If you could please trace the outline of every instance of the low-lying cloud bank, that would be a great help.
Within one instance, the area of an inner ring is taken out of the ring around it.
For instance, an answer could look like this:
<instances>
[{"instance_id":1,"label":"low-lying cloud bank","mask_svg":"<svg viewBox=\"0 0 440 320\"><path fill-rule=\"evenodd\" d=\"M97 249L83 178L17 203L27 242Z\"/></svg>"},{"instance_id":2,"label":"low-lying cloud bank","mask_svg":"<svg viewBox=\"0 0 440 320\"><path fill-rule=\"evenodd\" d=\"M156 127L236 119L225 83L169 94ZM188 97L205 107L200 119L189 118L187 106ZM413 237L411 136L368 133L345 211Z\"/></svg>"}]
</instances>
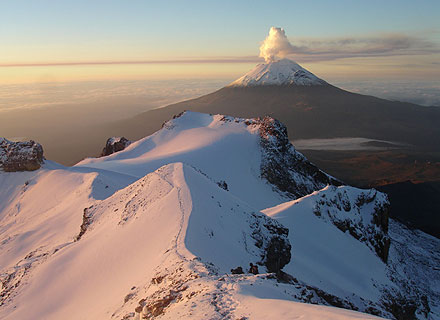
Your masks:
<instances>
[{"instance_id":1,"label":"low-lying cloud bank","mask_svg":"<svg viewBox=\"0 0 440 320\"><path fill-rule=\"evenodd\" d=\"M369 150L386 150L388 149L403 148L407 146L398 143L389 141L377 140L367 138L357 137L347 137L345 138L315 139L299 139L292 142L298 150L316 150L339 151Z\"/></svg>"},{"instance_id":2,"label":"low-lying cloud bank","mask_svg":"<svg viewBox=\"0 0 440 320\"><path fill-rule=\"evenodd\" d=\"M124 109L125 117L156 107L162 106L209 93L221 88L234 79L219 80L193 79L191 80L147 81L98 81L55 83L0 85L0 114L5 111L20 110L55 107L62 105L86 105L90 106L108 104L108 112L114 112L116 107L110 106L117 105ZM339 80L327 79L332 84L352 92L376 96L382 98L414 103L426 106L440 106L440 81L390 80L367 79L363 80Z\"/></svg>"},{"instance_id":3,"label":"low-lying cloud bank","mask_svg":"<svg viewBox=\"0 0 440 320\"><path fill-rule=\"evenodd\" d=\"M111 105L116 104L125 109L128 116L156 107L164 106L172 103L209 93L227 84L229 80L194 79L186 80L152 80L98 81L65 82L0 85L0 112L7 111L54 107L62 105L100 104L107 103ZM113 112L110 106L108 112Z\"/></svg>"},{"instance_id":4,"label":"low-lying cloud bank","mask_svg":"<svg viewBox=\"0 0 440 320\"><path fill-rule=\"evenodd\" d=\"M332 84L352 92L368 95L370 95L390 100L414 103L424 106L435 106L440 107L440 81L423 81L411 79L410 80L400 79L392 80L366 79L364 80L330 81Z\"/></svg>"},{"instance_id":5,"label":"low-lying cloud bank","mask_svg":"<svg viewBox=\"0 0 440 320\"><path fill-rule=\"evenodd\" d=\"M323 38L288 38L284 29L279 27L271 27L268 36L261 42L259 57L251 55L245 56L215 56L200 58L189 57L185 59L171 59L119 60L67 61L20 62L0 63L0 68L17 67L40 67L63 66L98 65L166 64L212 64L235 63L249 63L260 62L262 57L266 62L287 57L295 59L301 62L312 62L327 61L350 58L369 57L380 57L426 55L440 55L440 44L422 36L409 35L401 33L391 33L345 37Z\"/></svg>"}]
</instances>

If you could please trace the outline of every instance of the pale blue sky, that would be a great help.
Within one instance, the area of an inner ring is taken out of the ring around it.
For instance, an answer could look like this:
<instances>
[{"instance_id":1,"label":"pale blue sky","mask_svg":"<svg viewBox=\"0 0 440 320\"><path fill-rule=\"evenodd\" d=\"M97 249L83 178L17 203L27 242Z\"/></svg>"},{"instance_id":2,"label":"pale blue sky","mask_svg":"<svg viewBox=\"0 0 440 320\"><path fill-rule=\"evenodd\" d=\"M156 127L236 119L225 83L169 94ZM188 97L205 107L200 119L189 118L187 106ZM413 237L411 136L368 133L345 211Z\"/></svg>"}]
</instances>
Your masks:
<instances>
[{"instance_id":1,"label":"pale blue sky","mask_svg":"<svg viewBox=\"0 0 440 320\"><path fill-rule=\"evenodd\" d=\"M426 34L424 36L438 38L440 29L440 1L389 0L385 1L339 1L189 1L103 1L78 0L72 1L49 0L27 1L1 1L0 14L0 38L3 46L31 46L55 45L60 47L81 46L108 46L127 45L131 48L148 48L158 52L173 50L176 57L184 56L198 52L202 55L232 55L253 54L271 26L281 26L286 30L289 37L330 37L353 36L380 33Z\"/></svg>"},{"instance_id":2,"label":"pale blue sky","mask_svg":"<svg viewBox=\"0 0 440 320\"><path fill-rule=\"evenodd\" d=\"M314 56L313 61L346 59L335 40L343 38L362 39L361 48L386 42L386 46L400 46L403 40L409 48L392 48L384 54L375 52L367 56L414 55L417 50L417 63L432 64L437 57L440 40L440 0L424 1L396 0L378 1L345 0L331 1L187 1L104 1L80 0L70 1L50 0L26 1L18 0L10 1L0 0L0 65L35 63L94 61L165 60L173 59L257 56L259 44L266 36L271 26L283 27L291 42L314 40L323 51L331 51L330 54ZM400 59L401 65L410 65L409 61ZM308 58L303 56L300 61L310 62ZM379 64L384 65L387 61L379 60ZM20 71L10 69L8 73ZM327 66L321 70L329 70Z\"/></svg>"}]
</instances>

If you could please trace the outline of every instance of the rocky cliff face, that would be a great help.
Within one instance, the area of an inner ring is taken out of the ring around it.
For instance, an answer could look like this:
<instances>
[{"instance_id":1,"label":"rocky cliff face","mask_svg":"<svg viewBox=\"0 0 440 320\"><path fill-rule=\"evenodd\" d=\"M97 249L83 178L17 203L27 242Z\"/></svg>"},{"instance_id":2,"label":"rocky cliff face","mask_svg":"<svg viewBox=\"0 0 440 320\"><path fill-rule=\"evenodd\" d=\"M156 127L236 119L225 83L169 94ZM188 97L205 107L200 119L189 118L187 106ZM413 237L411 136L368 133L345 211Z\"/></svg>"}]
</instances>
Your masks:
<instances>
[{"instance_id":1,"label":"rocky cliff face","mask_svg":"<svg viewBox=\"0 0 440 320\"><path fill-rule=\"evenodd\" d=\"M361 242L364 242L383 262L387 263L390 245L390 237L388 236L389 208L389 203L385 194L378 192L374 189L364 190L347 187L338 188L331 186L325 190L319 192L319 198L316 202L313 211L315 215L325 220L330 222L343 232L347 232L352 236Z\"/></svg>"},{"instance_id":2,"label":"rocky cliff face","mask_svg":"<svg viewBox=\"0 0 440 320\"><path fill-rule=\"evenodd\" d=\"M262 148L263 154L261 165L261 176L273 185L280 191L295 199L304 196L324 187L329 184L334 185L341 185L341 182L326 174L313 164L306 159L302 154L295 150L294 146L290 142L288 138L287 128L279 121L270 117L265 117L256 121L260 127L259 131L261 139L260 142Z\"/></svg>"},{"instance_id":3,"label":"rocky cliff face","mask_svg":"<svg viewBox=\"0 0 440 320\"><path fill-rule=\"evenodd\" d=\"M32 140L23 142L13 142L3 138L0 138L0 169L1 169L7 172L26 171L31 171L39 169L44 161L43 153L43 149L41 145Z\"/></svg>"},{"instance_id":4,"label":"rocky cliff face","mask_svg":"<svg viewBox=\"0 0 440 320\"><path fill-rule=\"evenodd\" d=\"M265 266L269 272L279 273L284 266L290 262L291 258L291 245L288 238L289 230L276 221L263 215L252 214L252 218L250 225L252 229L252 233L251 237L255 240L255 246L261 249L261 260L259 263Z\"/></svg>"},{"instance_id":5,"label":"rocky cliff face","mask_svg":"<svg viewBox=\"0 0 440 320\"><path fill-rule=\"evenodd\" d=\"M381 298L383 306L388 309L395 319L440 319L440 292L439 288L440 274L439 269L440 261L439 240L436 238L415 229L411 230L399 222L390 219L389 228L389 235L391 239L391 243L389 253L388 270L389 276L396 286L386 288Z\"/></svg>"},{"instance_id":6,"label":"rocky cliff face","mask_svg":"<svg viewBox=\"0 0 440 320\"><path fill-rule=\"evenodd\" d=\"M102 151L100 157L101 155L101 157L110 155L116 152L122 151L132 143L133 142L129 140L124 137L112 137L107 140L106 145Z\"/></svg>"},{"instance_id":7,"label":"rocky cliff face","mask_svg":"<svg viewBox=\"0 0 440 320\"><path fill-rule=\"evenodd\" d=\"M289 198L296 199L304 196L323 188L327 185L342 185L340 181L326 174L308 160L299 152L294 147L289 140L286 126L279 121L271 117L245 119L223 116L222 121L229 122L241 122L258 130L262 155L261 161L260 172L261 177L271 184L276 192L280 193ZM180 117L183 113L176 116Z\"/></svg>"}]
</instances>

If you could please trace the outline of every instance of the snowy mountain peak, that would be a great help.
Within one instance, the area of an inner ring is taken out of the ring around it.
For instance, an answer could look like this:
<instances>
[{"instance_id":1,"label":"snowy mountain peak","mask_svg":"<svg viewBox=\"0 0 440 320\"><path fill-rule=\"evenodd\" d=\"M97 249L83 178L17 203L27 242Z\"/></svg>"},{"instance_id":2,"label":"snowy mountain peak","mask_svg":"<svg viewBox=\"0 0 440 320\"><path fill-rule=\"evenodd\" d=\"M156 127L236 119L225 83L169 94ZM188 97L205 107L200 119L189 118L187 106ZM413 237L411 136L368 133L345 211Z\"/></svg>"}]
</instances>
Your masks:
<instances>
[{"instance_id":1,"label":"snowy mountain peak","mask_svg":"<svg viewBox=\"0 0 440 320\"><path fill-rule=\"evenodd\" d=\"M279 200L265 196L256 198L255 194L262 192L267 195L270 189L275 188L280 196L286 199L296 199L328 185L340 183L320 170L295 149L288 139L286 127L280 122L270 117L245 119L221 115L212 115L187 111L164 123L162 129L150 136L133 143L124 150L106 157L82 160L77 166L92 167L116 171L141 178L148 171L156 170L160 166L177 160L191 165L208 174L218 182L224 181L229 185L229 190L240 198L262 208L275 204ZM127 161L134 164L126 167ZM249 186L257 188L253 190Z\"/></svg>"},{"instance_id":2,"label":"snowy mountain peak","mask_svg":"<svg viewBox=\"0 0 440 320\"><path fill-rule=\"evenodd\" d=\"M277 85L281 86L288 85L311 86L318 85L326 85L327 83L293 61L288 59L283 59L281 60L259 64L243 76L230 84L229 86L236 87L261 86L268 85Z\"/></svg>"}]
</instances>

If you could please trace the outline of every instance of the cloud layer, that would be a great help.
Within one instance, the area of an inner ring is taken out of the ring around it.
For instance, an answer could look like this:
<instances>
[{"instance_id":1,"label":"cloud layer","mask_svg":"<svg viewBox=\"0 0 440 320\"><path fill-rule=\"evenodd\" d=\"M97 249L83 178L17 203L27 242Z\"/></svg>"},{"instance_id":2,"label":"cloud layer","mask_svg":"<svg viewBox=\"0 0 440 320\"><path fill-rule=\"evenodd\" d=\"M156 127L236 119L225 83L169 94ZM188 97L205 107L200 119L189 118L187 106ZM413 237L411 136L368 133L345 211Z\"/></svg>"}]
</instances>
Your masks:
<instances>
[{"instance_id":1,"label":"cloud layer","mask_svg":"<svg viewBox=\"0 0 440 320\"><path fill-rule=\"evenodd\" d=\"M394 33L396 34L381 34L370 36L318 39L297 39L295 49L291 50L289 54L294 54L311 61L332 60L355 57L381 57L403 55L428 55L440 53L440 48L437 44L423 38Z\"/></svg>"},{"instance_id":2,"label":"cloud layer","mask_svg":"<svg viewBox=\"0 0 440 320\"><path fill-rule=\"evenodd\" d=\"M440 54L440 48L438 44L423 38L419 37L396 33L390 34L381 34L369 36L334 38L313 39L309 38L296 39L293 45L286 36L284 29L276 27L271 27L268 35L265 40L261 43L259 57L263 58L268 62L287 57L297 58L302 61L324 61L358 57L377 57L419 55L423 55Z\"/></svg>"},{"instance_id":3,"label":"cloud layer","mask_svg":"<svg viewBox=\"0 0 440 320\"><path fill-rule=\"evenodd\" d=\"M148 64L200 64L233 63L252 63L260 61L256 56L245 56L235 57L219 57L197 58L193 58L174 60L118 60L114 61L110 60L95 61L62 61L46 62L4 63L0 63L0 68L15 67L40 67L63 66L73 66L96 65L125 65Z\"/></svg>"},{"instance_id":4,"label":"cloud layer","mask_svg":"<svg viewBox=\"0 0 440 320\"><path fill-rule=\"evenodd\" d=\"M285 30L279 27L271 27L268 35L261 44L259 56L267 62L288 57L301 62L311 62L328 61L349 58L384 57L423 55L440 55L440 43L419 36L412 36L400 33L394 33L332 38L294 38L292 42L287 38ZM114 61L110 60L80 61L64 61L0 63L0 67L39 67L62 66L93 65L115 65L148 64L212 64L235 63L252 63L260 61L257 56L228 56L218 57L205 57L169 60L122 60Z\"/></svg>"}]
</instances>

